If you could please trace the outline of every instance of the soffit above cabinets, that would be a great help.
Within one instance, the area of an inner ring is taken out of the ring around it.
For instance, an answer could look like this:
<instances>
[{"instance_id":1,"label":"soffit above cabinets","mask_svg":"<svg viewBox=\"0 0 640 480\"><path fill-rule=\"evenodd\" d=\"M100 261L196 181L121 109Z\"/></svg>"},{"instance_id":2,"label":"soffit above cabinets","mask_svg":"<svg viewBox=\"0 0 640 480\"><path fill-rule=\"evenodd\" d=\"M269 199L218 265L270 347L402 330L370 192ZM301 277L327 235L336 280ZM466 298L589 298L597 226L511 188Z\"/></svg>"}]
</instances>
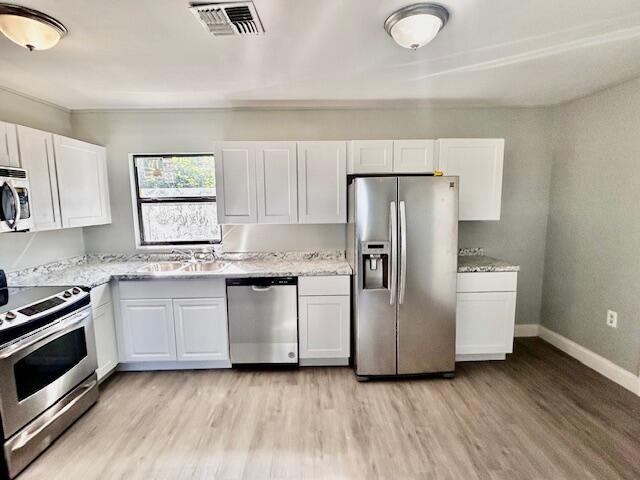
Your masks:
<instances>
[{"instance_id":1,"label":"soffit above cabinets","mask_svg":"<svg viewBox=\"0 0 640 480\"><path fill-rule=\"evenodd\" d=\"M630 0L582 0L543 2L536 0L442 0L451 14L449 22L432 43L414 52L397 46L382 28L385 17L411 0L257 0L253 1L267 34L255 37L210 37L190 12L187 1L165 0L111 1L63 2L51 0L31 0L28 6L51 14L66 25L70 32L54 50L30 53L0 37L0 85L72 109L164 108L183 107L271 107L465 105L548 105L567 101L640 74L640 2Z\"/></svg>"}]
</instances>

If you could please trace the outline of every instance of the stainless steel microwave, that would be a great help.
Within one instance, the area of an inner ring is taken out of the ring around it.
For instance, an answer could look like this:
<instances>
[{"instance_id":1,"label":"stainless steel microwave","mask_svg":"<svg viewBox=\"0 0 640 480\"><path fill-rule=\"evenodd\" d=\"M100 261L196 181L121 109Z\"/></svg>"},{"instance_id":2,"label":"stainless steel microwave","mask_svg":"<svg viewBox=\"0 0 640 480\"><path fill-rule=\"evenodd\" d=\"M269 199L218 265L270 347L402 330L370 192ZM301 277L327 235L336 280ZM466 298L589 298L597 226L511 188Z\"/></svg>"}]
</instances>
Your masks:
<instances>
[{"instance_id":1,"label":"stainless steel microwave","mask_svg":"<svg viewBox=\"0 0 640 480\"><path fill-rule=\"evenodd\" d=\"M33 226L32 211L31 213L29 183L27 171L23 169L11 167L0 167L0 233L19 231L29 231Z\"/></svg>"}]
</instances>

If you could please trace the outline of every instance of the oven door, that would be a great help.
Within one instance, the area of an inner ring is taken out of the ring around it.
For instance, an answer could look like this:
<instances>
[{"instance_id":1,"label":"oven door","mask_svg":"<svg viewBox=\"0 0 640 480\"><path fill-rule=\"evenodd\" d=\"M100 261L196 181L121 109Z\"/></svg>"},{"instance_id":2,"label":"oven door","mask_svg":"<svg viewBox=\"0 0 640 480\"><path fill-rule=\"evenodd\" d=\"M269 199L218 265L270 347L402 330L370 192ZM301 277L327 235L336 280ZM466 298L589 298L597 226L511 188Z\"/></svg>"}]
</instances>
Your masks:
<instances>
[{"instance_id":1,"label":"oven door","mask_svg":"<svg viewBox=\"0 0 640 480\"><path fill-rule=\"evenodd\" d=\"M97 367L93 321L90 306L54 324L1 350L0 357L0 408L5 439L7 439L70 391L95 371Z\"/></svg>"}]
</instances>

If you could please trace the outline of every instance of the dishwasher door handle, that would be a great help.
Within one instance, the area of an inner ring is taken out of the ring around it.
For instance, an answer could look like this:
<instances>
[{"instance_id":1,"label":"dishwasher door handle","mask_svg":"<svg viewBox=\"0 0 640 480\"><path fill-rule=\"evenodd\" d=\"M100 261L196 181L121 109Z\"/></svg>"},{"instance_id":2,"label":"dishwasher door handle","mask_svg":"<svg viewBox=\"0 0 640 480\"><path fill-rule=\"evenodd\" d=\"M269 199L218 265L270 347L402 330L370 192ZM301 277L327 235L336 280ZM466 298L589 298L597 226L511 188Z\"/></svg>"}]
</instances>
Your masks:
<instances>
[{"instance_id":1,"label":"dishwasher door handle","mask_svg":"<svg viewBox=\"0 0 640 480\"><path fill-rule=\"evenodd\" d=\"M263 292L270 291L273 287L274 286L259 287L261 286L252 285L251 288L254 291L259 292Z\"/></svg>"}]
</instances>

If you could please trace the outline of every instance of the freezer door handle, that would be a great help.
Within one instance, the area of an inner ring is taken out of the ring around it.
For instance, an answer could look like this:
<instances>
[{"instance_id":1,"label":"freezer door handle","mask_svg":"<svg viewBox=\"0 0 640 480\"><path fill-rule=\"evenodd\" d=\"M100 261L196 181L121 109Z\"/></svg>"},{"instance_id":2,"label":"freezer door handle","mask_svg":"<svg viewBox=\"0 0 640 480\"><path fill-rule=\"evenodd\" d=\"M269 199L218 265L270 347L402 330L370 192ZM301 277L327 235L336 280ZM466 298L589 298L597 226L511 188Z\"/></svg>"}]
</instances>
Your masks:
<instances>
[{"instance_id":1,"label":"freezer door handle","mask_svg":"<svg viewBox=\"0 0 640 480\"><path fill-rule=\"evenodd\" d=\"M407 243L406 220L406 209L404 201L400 201L399 208L400 206L400 243L401 241L400 250L400 279L399 300L399 304L403 304L405 295L406 285L407 259Z\"/></svg>"},{"instance_id":2,"label":"freezer door handle","mask_svg":"<svg viewBox=\"0 0 640 480\"><path fill-rule=\"evenodd\" d=\"M389 283L390 287L390 305L394 305L396 301L397 279L397 237L398 233L397 224L397 213L396 202L392 201L390 204L390 219L389 223L391 247L391 256L390 260L391 266L389 270L390 279Z\"/></svg>"}]
</instances>

